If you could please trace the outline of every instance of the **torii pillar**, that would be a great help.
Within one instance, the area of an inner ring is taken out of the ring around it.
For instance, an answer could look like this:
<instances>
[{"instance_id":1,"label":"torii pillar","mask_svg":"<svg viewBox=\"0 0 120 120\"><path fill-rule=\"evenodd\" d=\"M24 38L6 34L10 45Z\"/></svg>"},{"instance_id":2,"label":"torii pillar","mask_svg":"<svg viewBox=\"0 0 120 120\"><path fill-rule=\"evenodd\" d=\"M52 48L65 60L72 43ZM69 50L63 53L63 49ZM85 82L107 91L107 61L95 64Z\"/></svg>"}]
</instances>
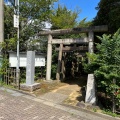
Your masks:
<instances>
[{"instance_id":1,"label":"torii pillar","mask_svg":"<svg viewBox=\"0 0 120 120\"><path fill-rule=\"evenodd\" d=\"M48 42L47 55L47 65L46 76L46 80L51 80L51 70L52 56L52 35L50 33L48 36Z\"/></svg>"},{"instance_id":2,"label":"torii pillar","mask_svg":"<svg viewBox=\"0 0 120 120\"><path fill-rule=\"evenodd\" d=\"M58 58L58 63L57 70L56 79L59 80L60 80L60 74L61 68L62 56L62 52L63 44L60 44L60 46Z\"/></svg>"},{"instance_id":3,"label":"torii pillar","mask_svg":"<svg viewBox=\"0 0 120 120\"><path fill-rule=\"evenodd\" d=\"M89 41L88 48L88 52L90 53L94 53L94 32L93 31L89 31L88 36ZM87 61L90 63L90 60Z\"/></svg>"}]
</instances>

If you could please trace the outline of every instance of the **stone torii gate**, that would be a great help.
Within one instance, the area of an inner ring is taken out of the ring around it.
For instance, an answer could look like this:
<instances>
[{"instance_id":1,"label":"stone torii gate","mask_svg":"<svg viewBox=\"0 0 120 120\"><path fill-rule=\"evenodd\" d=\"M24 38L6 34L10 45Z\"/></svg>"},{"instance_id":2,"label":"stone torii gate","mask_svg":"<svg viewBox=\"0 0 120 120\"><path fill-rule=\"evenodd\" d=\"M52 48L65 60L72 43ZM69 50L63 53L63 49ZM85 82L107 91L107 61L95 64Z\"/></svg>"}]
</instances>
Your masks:
<instances>
[{"instance_id":1,"label":"stone torii gate","mask_svg":"<svg viewBox=\"0 0 120 120\"><path fill-rule=\"evenodd\" d=\"M46 76L46 80L51 80L51 70L52 54L52 44L60 44L59 53L58 61L58 65L59 67L60 65L60 63L62 58L62 54L63 44L72 44L77 43L75 44L84 43L88 43L88 51L89 53L93 53L94 51L94 32L106 32L108 29L109 28L105 25L101 26L93 26L84 28L80 28L64 29L55 30L47 31L42 31L37 34L40 36L48 36L48 41L47 56L47 67ZM78 34L80 33L88 33L88 37L87 38L73 39L53 39L52 36L60 35L69 34ZM58 67L57 74L57 79L61 78L60 77L59 72L60 72L60 68Z\"/></svg>"}]
</instances>

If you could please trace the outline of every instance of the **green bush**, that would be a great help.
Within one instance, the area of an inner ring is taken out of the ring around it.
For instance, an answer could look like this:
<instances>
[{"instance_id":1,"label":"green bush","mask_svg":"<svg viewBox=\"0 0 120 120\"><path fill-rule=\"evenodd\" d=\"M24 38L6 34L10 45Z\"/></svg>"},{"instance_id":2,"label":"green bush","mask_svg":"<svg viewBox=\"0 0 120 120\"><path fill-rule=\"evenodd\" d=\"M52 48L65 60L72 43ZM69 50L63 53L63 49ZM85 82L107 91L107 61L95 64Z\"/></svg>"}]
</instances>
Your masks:
<instances>
[{"instance_id":1,"label":"green bush","mask_svg":"<svg viewBox=\"0 0 120 120\"><path fill-rule=\"evenodd\" d=\"M100 92L104 92L110 99L113 103L113 107L116 102L116 106L118 105L119 107L120 103L120 29L113 35L105 35L105 33L102 37L98 37L101 41L101 43L97 45L98 52L95 54L87 54L88 58L89 60L90 58L90 63L88 64L84 64L84 69L89 73L94 73L95 77L96 77L97 87ZM115 109L114 107L113 109Z\"/></svg>"}]
</instances>

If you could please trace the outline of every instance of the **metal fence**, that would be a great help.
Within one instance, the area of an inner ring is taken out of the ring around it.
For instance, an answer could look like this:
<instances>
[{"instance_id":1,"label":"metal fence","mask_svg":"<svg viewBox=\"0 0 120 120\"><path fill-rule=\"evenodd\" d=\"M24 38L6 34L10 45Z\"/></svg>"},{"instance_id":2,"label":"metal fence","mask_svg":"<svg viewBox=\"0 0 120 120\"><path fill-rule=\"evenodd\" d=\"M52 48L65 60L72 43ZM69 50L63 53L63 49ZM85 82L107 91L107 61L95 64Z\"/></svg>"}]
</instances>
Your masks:
<instances>
[{"instance_id":1,"label":"metal fence","mask_svg":"<svg viewBox=\"0 0 120 120\"><path fill-rule=\"evenodd\" d=\"M7 68L4 73L4 77L3 82L8 85L12 85L16 87L19 87L20 83L18 79L17 81L16 74L17 76L17 72L19 72L19 77L20 75L20 71L17 71L15 68Z\"/></svg>"}]
</instances>

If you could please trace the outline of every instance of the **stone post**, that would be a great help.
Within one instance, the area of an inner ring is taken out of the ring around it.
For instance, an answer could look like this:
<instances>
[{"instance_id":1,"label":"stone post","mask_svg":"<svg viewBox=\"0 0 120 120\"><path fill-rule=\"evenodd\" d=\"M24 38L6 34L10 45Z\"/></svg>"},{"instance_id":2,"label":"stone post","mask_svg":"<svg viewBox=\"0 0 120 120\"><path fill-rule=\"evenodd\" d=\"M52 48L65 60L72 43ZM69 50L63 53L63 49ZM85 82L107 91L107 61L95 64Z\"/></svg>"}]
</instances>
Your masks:
<instances>
[{"instance_id":1,"label":"stone post","mask_svg":"<svg viewBox=\"0 0 120 120\"><path fill-rule=\"evenodd\" d=\"M60 80L60 76L61 64L62 56L62 52L63 44L60 44L59 52L58 59L58 63L57 70L56 79L59 80Z\"/></svg>"},{"instance_id":2,"label":"stone post","mask_svg":"<svg viewBox=\"0 0 120 120\"><path fill-rule=\"evenodd\" d=\"M47 62L46 75L46 80L51 80L51 70L52 56L52 35L49 34L48 37L48 42L47 55Z\"/></svg>"},{"instance_id":3,"label":"stone post","mask_svg":"<svg viewBox=\"0 0 120 120\"><path fill-rule=\"evenodd\" d=\"M96 93L95 86L95 79L93 74L88 74L87 85L86 95L85 102L88 103L93 104L91 105L96 105L96 98L95 91Z\"/></svg>"},{"instance_id":4,"label":"stone post","mask_svg":"<svg viewBox=\"0 0 120 120\"><path fill-rule=\"evenodd\" d=\"M27 68L26 73L26 85L30 85L34 84L34 80L35 66L35 51L27 51L27 66L26 70Z\"/></svg>"},{"instance_id":5,"label":"stone post","mask_svg":"<svg viewBox=\"0 0 120 120\"><path fill-rule=\"evenodd\" d=\"M27 51L27 59L26 74L26 83L20 85L20 89L25 90L31 91L31 92L35 90L40 88L40 83L34 83L34 79L35 69L35 51Z\"/></svg>"}]
</instances>

